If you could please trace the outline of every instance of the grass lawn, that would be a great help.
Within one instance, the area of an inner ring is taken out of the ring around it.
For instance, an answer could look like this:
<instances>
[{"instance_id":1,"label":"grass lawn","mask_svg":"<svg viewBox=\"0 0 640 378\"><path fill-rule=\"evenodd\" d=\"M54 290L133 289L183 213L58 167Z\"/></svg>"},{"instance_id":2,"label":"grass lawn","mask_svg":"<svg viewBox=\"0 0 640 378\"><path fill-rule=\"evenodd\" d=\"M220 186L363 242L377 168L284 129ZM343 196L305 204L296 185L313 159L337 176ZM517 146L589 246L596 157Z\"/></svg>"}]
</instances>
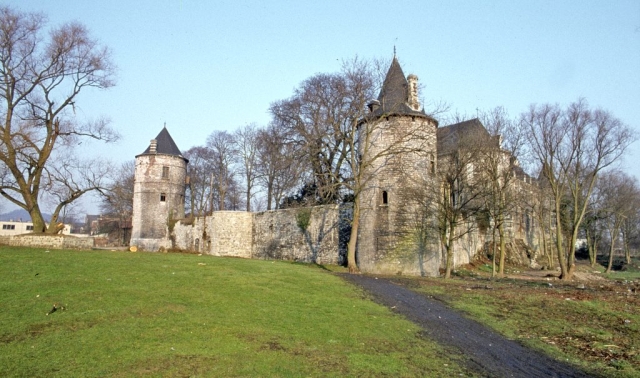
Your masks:
<instances>
[{"instance_id":1,"label":"grass lawn","mask_svg":"<svg viewBox=\"0 0 640 378\"><path fill-rule=\"evenodd\" d=\"M581 366L595 375L611 377L640 377L640 269L636 268L586 282L563 282L551 279L535 280L511 279L492 280L486 277L465 275L465 277L445 281L441 279L412 279L404 281L414 289L443 300L453 307L461 310L473 318L488 325L508 337L529 346L543 351L556 359L565 360Z\"/></svg>"},{"instance_id":2,"label":"grass lawn","mask_svg":"<svg viewBox=\"0 0 640 378\"><path fill-rule=\"evenodd\" d=\"M0 376L48 377L135 376L394 376L468 376L455 356L419 336L418 327L367 299L361 291L319 267L281 262L218 258L208 256L97 251L70 251L0 247L0 299L2 306L0 321ZM54 303L66 307L47 315Z\"/></svg>"}]
</instances>

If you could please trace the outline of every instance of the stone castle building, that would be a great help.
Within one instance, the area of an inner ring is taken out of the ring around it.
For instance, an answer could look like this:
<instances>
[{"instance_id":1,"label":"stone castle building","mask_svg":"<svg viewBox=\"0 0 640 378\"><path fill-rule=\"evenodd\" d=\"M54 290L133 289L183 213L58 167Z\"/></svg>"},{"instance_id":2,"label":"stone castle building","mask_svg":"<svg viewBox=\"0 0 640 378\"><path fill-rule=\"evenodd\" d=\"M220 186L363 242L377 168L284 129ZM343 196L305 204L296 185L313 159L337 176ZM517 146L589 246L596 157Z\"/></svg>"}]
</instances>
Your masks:
<instances>
[{"instance_id":1,"label":"stone castle building","mask_svg":"<svg viewBox=\"0 0 640 378\"><path fill-rule=\"evenodd\" d=\"M359 267L363 272L435 276L443 266L443 252L437 236L415 233L419 222L416 198L418 191L435 182L438 169L438 158L453 132L473 131L489 135L478 119L438 128L438 121L426 114L418 98L418 78L414 75L405 76L395 55L378 97L368 104L369 112L359 121L358 132L359 155L365 169L359 204L360 209L357 257ZM184 219L187 162L165 127L144 152L136 157L133 215L131 245L151 251L173 248L220 256L279 259L332 264L343 263L348 235L349 221L345 215L350 212L339 206L319 206L311 208L277 210L255 213L236 211L216 211L212 215L193 219ZM476 232L460 240L456 246L454 262L456 266L468 263L486 243L486 233ZM513 230L520 224L515 217Z\"/></svg>"}]
</instances>

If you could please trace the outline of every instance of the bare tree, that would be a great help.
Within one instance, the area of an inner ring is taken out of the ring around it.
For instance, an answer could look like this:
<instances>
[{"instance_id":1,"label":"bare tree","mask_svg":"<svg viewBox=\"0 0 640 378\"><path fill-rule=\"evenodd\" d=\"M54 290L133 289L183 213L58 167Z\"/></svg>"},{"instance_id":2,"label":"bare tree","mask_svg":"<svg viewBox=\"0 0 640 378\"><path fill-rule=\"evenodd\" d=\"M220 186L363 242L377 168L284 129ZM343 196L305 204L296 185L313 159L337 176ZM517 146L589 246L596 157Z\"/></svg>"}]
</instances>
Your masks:
<instances>
[{"instance_id":1,"label":"bare tree","mask_svg":"<svg viewBox=\"0 0 640 378\"><path fill-rule=\"evenodd\" d=\"M304 81L291 98L273 103L270 108L275 122L285 129L288 142L296 144L301 152L313 175L313 181L319 192L320 203L332 203L339 199L341 189L343 181L343 171L349 148L349 144L345 139L345 130L350 128L349 123L357 121L351 117L362 114L362 110L356 107L363 104L355 104L351 102L350 93L351 89L342 73L318 74Z\"/></svg>"},{"instance_id":2,"label":"bare tree","mask_svg":"<svg viewBox=\"0 0 640 378\"><path fill-rule=\"evenodd\" d=\"M484 151L488 148L498 148L492 144L496 141L485 131L478 128L471 129L453 128L439 142L438 165L438 181L430 194L431 207L426 209L435 217L435 227L441 243L445 251L445 279L450 278L454 263L454 244L468 234L476 230L477 224L477 217L484 208L487 184L487 176L481 163Z\"/></svg>"},{"instance_id":3,"label":"bare tree","mask_svg":"<svg viewBox=\"0 0 640 378\"><path fill-rule=\"evenodd\" d=\"M272 122L267 128L259 132L258 154L259 158L258 173L258 180L266 192L267 206L267 211L278 207L286 194L292 190L299 184L304 164L295 143L288 142L285 137L285 131L277 122Z\"/></svg>"},{"instance_id":4,"label":"bare tree","mask_svg":"<svg viewBox=\"0 0 640 378\"><path fill-rule=\"evenodd\" d=\"M46 228L39 203L43 185L56 186L51 181L62 177L67 178L78 173L69 171L62 172L63 167L47 169L55 152L64 144L69 147L76 143L76 138L87 137L109 142L117 139L117 134L108 127L105 119L79 125L71 111L75 109L79 94L86 88L107 88L112 86L114 68L111 62L109 50L92 39L84 26L77 23L68 23L51 30L47 37L42 36L46 18L40 14L20 12L8 7L0 7L0 85L1 115L0 132L0 160L6 172L0 185L0 192L7 200L29 212L36 231L56 232L55 220ZM87 191L81 189L61 198L62 207L78 198ZM58 185L69 187L64 181Z\"/></svg>"},{"instance_id":5,"label":"bare tree","mask_svg":"<svg viewBox=\"0 0 640 378\"><path fill-rule=\"evenodd\" d=\"M622 231L624 251L627 264L631 264L631 251L632 247L637 250L638 246L640 243L640 188L638 187L636 182L632 197L628 206L629 211L626 218L624 220L621 231Z\"/></svg>"},{"instance_id":6,"label":"bare tree","mask_svg":"<svg viewBox=\"0 0 640 378\"><path fill-rule=\"evenodd\" d=\"M216 131L208 136L206 146L211 152L211 159L212 186L213 190L210 194L215 197L217 205L217 210L225 210L227 203L227 195L233 190L237 195L237 189L235 181L236 169L235 170L236 153L233 136L225 131ZM212 206L215 201L211 201Z\"/></svg>"},{"instance_id":7,"label":"bare tree","mask_svg":"<svg viewBox=\"0 0 640 378\"><path fill-rule=\"evenodd\" d=\"M542 174L552 194L553 209L556 227L555 242L558 253L562 279L571 279L575 268L575 246L581 224L584 218L591 195L600 172L616 162L635 138L629 127L606 111L599 109L592 110L583 98L563 109L556 105L532 105L529 111L521 116L521 120L527 129L528 145L532 155L538 163Z\"/></svg>"},{"instance_id":8,"label":"bare tree","mask_svg":"<svg viewBox=\"0 0 640 378\"><path fill-rule=\"evenodd\" d=\"M494 245L492 275L496 276L496 252L495 231L499 233L499 246L500 254L498 275L503 276L504 272L506 253L506 246L505 223L508 216L524 203L520 194L523 188L520 184L531 185L530 179L528 184L526 182L529 178L519 165L518 158L523 147L524 136L517 124L510 119L504 108L498 107L482 115L483 123L489 133L493 136L495 143L486 143L479 151L480 168L486 176L487 186L488 191L485 197L485 207L491 218Z\"/></svg>"},{"instance_id":9,"label":"bare tree","mask_svg":"<svg viewBox=\"0 0 640 378\"><path fill-rule=\"evenodd\" d=\"M598 185L603 195L602 206L603 220L609 236L609 258L606 272L609 273L612 268L616 247L616 243L620 237L624 222L637 210L630 205L635 199L637 202L638 186L636 180L620 171L609 171L602 174L602 176L598 181Z\"/></svg>"},{"instance_id":10,"label":"bare tree","mask_svg":"<svg viewBox=\"0 0 640 378\"><path fill-rule=\"evenodd\" d=\"M213 168L212 164L213 156L212 151L206 147L200 146L195 146L184 152L185 158L189 159L188 170L188 187L186 203L191 216L203 216L213 209Z\"/></svg>"},{"instance_id":11,"label":"bare tree","mask_svg":"<svg viewBox=\"0 0 640 378\"><path fill-rule=\"evenodd\" d=\"M119 216L118 217L123 221L131 217L133 210L133 197L135 166L135 161L130 160L121 164L118 170L112 170L109 178L111 182L107 189L102 191L102 199L100 207L103 214Z\"/></svg>"},{"instance_id":12,"label":"bare tree","mask_svg":"<svg viewBox=\"0 0 640 378\"><path fill-rule=\"evenodd\" d=\"M105 190L101 191L102 200L100 206L102 214L108 216L101 219L112 220L102 225L100 232L106 232L112 237L116 238L121 245L128 245L131 234L126 232L126 228L130 227L133 210L133 203L135 172L135 160L130 160L123 163L116 169L110 169L109 174L110 183Z\"/></svg>"},{"instance_id":13,"label":"bare tree","mask_svg":"<svg viewBox=\"0 0 640 378\"><path fill-rule=\"evenodd\" d=\"M246 211L251 211L251 202L259 171L258 168L259 129L255 124L249 124L240 129L236 130L234 134L235 150L237 153L240 166L240 173L244 179L246 200Z\"/></svg>"}]
</instances>

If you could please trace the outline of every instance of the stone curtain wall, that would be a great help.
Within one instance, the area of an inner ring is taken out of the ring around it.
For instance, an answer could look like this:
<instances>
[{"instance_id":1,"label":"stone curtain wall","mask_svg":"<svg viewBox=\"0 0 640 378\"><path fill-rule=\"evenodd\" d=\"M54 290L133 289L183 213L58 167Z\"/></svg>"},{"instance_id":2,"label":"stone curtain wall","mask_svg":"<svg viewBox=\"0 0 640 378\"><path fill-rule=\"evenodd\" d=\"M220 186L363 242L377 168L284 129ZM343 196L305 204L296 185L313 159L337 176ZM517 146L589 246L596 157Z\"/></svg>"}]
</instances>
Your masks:
<instances>
[{"instance_id":1,"label":"stone curtain wall","mask_svg":"<svg viewBox=\"0 0 640 378\"><path fill-rule=\"evenodd\" d=\"M0 244L15 246L40 248L61 249L81 249L86 250L94 248L94 239L90 237L79 237L55 235L47 235L37 234L39 235L25 234L27 235L3 236L0 237Z\"/></svg>"},{"instance_id":2,"label":"stone curtain wall","mask_svg":"<svg viewBox=\"0 0 640 378\"><path fill-rule=\"evenodd\" d=\"M254 243L253 258L287 260L323 264L341 264L340 241L340 207L333 205L302 208L296 208L263 212L254 214Z\"/></svg>"},{"instance_id":3,"label":"stone curtain wall","mask_svg":"<svg viewBox=\"0 0 640 378\"><path fill-rule=\"evenodd\" d=\"M178 222L174 227L172 235L176 248L187 251L193 251L209 255L264 259L274 259L307 262L315 262L321 264L341 264L340 215L341 211L338 206L318 206L310 208L299 208L253 213L237 211L219 211L210 216L197 218L191 223L186 221Z\"/></svg>"}]
</instances>

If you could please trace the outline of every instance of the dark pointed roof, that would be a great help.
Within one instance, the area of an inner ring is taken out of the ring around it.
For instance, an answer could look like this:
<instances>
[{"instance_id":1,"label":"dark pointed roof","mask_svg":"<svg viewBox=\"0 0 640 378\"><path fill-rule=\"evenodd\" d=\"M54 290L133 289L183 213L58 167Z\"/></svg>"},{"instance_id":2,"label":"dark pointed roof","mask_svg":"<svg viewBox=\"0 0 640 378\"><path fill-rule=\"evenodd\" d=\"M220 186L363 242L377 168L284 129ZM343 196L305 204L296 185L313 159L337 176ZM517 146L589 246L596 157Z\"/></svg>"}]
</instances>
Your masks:
<instances>
[{"instance_id":1,"label":"dark pointed roof","mask_svg":"<svg viewBox=\"0 0 640 378\"><path fill-rule=\"evenodd\" d=\"M181 151L179 149L165 126L157 136L155 139L157 143L156 149L156 153L159 154L171 155L181 157L188 162L188 160L183 157ZM141 155L150 154L150 145Z\"/></svg>"},{"instance_id":2,"label":"dark pointed roof","mask_svg":"<svg viewBox=\"0 0 640 378\"><path fill-rule=\"evenodd\" d=\"M380 106L372 112L375 117L391 115L404 115L428 117L424 110L417 111L411 108L408 103L409 95L409 84L395 55L384 81L377 100Z\"/></svg>"}]
</instances>

